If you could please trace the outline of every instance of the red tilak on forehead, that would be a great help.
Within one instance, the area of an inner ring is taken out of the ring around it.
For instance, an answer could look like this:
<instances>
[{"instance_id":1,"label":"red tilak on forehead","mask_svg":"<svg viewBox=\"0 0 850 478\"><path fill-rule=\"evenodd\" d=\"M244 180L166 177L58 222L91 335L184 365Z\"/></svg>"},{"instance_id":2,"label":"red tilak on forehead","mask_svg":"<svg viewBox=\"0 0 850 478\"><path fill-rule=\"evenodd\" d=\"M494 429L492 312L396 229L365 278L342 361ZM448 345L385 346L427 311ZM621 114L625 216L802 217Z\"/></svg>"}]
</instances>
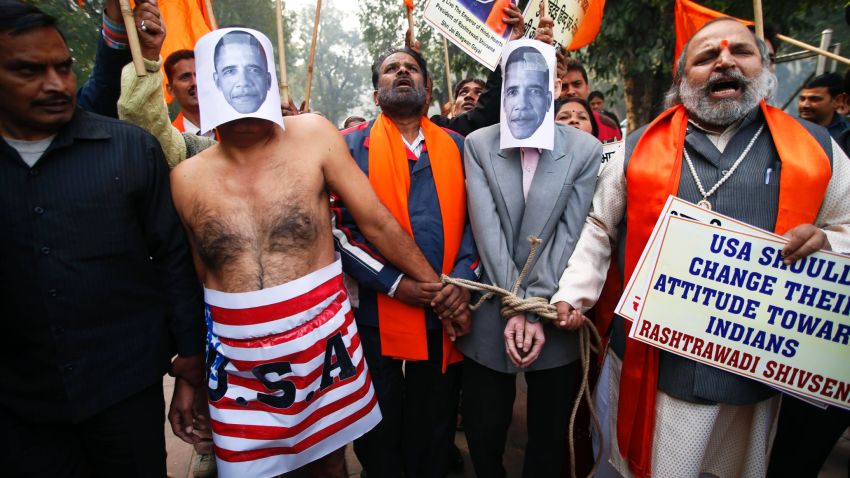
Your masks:
<instances>
[{"instance_id":1,"label":"red tilak on forehead","mask_svg":"<svg viewBox=\"0 0 850 478\"><path fill-rule=\"evenodd\" d=\"M724 48L728 47L729 42L726 39L722 39L720 43L721 47Z\"/></svg>"}]
</instances>

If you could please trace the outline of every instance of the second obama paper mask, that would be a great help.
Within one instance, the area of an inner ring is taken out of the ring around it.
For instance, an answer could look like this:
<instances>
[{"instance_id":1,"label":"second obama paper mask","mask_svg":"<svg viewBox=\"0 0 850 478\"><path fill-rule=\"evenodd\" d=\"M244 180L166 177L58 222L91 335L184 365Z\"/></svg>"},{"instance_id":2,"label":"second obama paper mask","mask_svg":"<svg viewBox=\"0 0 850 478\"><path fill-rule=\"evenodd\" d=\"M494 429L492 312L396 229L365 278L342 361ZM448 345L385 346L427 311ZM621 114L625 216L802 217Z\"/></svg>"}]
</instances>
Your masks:
<instances>
[{"instance_id":1,"label":"second obama paper mask","mask_svg":"<svg viewBox=\"0 0 850 478\"><path fill-rule=\"evenodd\" d=\"M554 115L553 106L554 90L555 48L535 40L519 40L509 42L502 55L502 67L504 78L502 86L502 101L500 111L500 148L525 147L533 147L549 150L553 149L554 135Z\"/></svg>"}]
</instances>

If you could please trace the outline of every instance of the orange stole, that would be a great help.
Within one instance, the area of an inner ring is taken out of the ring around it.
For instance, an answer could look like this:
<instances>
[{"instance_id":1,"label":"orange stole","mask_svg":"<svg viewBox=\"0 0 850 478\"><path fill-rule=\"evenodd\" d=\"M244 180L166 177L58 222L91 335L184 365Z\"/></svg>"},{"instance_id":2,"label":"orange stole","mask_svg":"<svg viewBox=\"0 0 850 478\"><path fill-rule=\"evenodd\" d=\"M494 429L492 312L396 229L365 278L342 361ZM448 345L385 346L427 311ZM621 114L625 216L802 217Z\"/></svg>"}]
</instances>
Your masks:
<instances>
[{"instance_id":1,"label":"orange stole","mask_svg":"<svg viewBox=\"0 0 850 478\"><path fill-rule=\"evenodd\" d=\"M441 272L448 274L452 271L462 239L466 218L466 196L461 156L456 144L450 135L423 116L420 124L429 153L429 158L439 201L444 236L443 259ZM369 139L369 180L378 197L407 233L413 237L408 208L408 200L410 185L410 171L405 147L399 130L391 120L380 114L373 125ZM383 294L378 294L377 300L380 335L383 355L406 360L424 360L428 359L425 314L422 308L410 306ZM443 349L442 366L444 372L448 364L462 360L462 356L443 330Z\"/></svg>"},{"instance_id":2,"label":"orange stole","mask_svg":"<svg viewBox=\"0 0 850 478\"><path fill-rule=\"evenodd\" d=\"M681 172L685 132L688 119L684 106L678 105L661 114L647 129L636 146L627 166L627 229L624 279L629 279L645 246L668 196L677 194ZM796 225L813 222L820 208L831 174L829 159L818 142L794 119L780 110L767 105L762 101L760 105L782 164L780 179L779 206L774 233L783 234ZM631 471L639 478L650 476L655 416L655 400L658 377L658 349L628 338L621 377L618 419L618 442L620 451L627 460Z\"/></svg>"},{"instance_id":3,"label":"orange stole","mask_svg":"<svg viewBox=\"0 0 850 478\"><path fill-rule=\"evenodd\" d=\"M183 111L179 112L172 124L177 130L181 132L185 132L185 127L183 121L184 116L182 112Z\"/></svg>"}]
</instances>

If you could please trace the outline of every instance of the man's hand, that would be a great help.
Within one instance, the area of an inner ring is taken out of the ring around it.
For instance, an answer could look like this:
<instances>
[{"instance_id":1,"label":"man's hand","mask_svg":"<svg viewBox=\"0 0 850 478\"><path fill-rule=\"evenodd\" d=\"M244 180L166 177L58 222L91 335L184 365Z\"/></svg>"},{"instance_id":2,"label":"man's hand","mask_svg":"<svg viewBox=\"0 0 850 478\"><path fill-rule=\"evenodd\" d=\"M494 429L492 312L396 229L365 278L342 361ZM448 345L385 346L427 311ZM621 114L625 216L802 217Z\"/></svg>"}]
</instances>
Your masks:
<instances>
[{"instance_id":1,"label":"man's hand","mask_svg":"<svg viewBox=\"0 0 850 478\"><path fill-rule=\"evenodd\" d=\"M810 224L802 224L791 229L783 236L789 238L789 241L782 250L782 254L784 258L783 262L787 265L792 263L797 260L819 250L831 250L831 246L825 233L820 229Z\"/></svg>"},{"instance_id":2,"label":"man's hand","mask_svg":"<svg viewBox=\"0 0 850 478\"><path fill-rule=\"evenodd\" d=\"M179 357L175 358L171 365L169 375L186 381L193 386L200 387L204 385L205 371L205 363L203 354L186 357Z\"/></svg>"},{"instance_id":3,"label":"man's hand","mask_svg":"<svg viewBox=\"0 0 850 478\"><path fill-rule=\"evenodd\" d=\"M461 313L454 315L451 319L445 318L440 319L447 334L453 343L457 338L468 334L471 328L471 312L466 306Z\"/></svg>"},{"instance_id":4,"label":"man's hand","mask_svg":"<svg viewBox=\"0 0 850 478\"><path fill-rule=\"evenodd\" d=\"M283 117L290 116L295 116L301 114L301 112L295 104L290 94L287 102L281 101L281 112Z\"/></svg>"},{"instance_id":5,"label":"man's hand","mask_svg":"<svg viewBox=\"0 0 850 478\"><path fill-rule=\"evenodd\" d=\"M423 282L419 282L404 275L394 293L394 298L412 306L421 307L429 307L431 303L436 297L442 288L442 284L438 282L434 283Z\"/></svg>"},{"instance_id":6,"label":"man's hand","mask_svg":"<svg viewBox=\"0 0 850 478\"><path fill-rule=\"evenodd\" d=\"M548 16L545 10L545 2L540 2L540 19L536 30L535 31L534 39L540 41L549 45L553 45L553 32L554 22L552 18Z\"/></svg>"},{"instance_id":7,"label":"man's hand","mask_svg":"<svg viewBox=\"0 0 850 478\"><path fill-rule=\"evenodd\" d=\"M523 356L519 366L524 368L530 366L539 356L542 350L543 345L545 342L545 336L542 322L526 322L524 334L523 349Z\"/></svg>"},{"instance_id":8,"label":"man's hand","mask_svg":"<svg viewBox=\"0 0 850 478\"><path fill-rule=\"evenodd\" d=\"M522 367L523 357L522 349L524 344L526 320L524 314L520 314L508 319L504 332L504 336L507 354L516 367Z\"/></svg>"},{"instance_id":9,"label":"man's hand","mask_svg":"<svg viewBox=\"0 0 850 478\"><path fill-rule=\"evenodd\" d=\"M563 301L560 301L555 304L557 309L558 318L554 323L555 327L566 330L575 330L579 328L584 320L584 315L578 310L574 308L569 304Z\"/></svg>"},{"instance_id":10,"label":"man's hand","mask_svg":"<svg viewBox=\"0 0 850 478\"><path fill-rule=\"evenodd\" d=\"M504 8L503 11L505 15L501 20L511 28L511 32L509 37L509 41L521 39L525 33L525 26L523 17L518 7L512 2L511 2L509 6Z\"/></svg>"},{"instance_id":11,"label":"man's hand","mask_svg":"<svg viewBox=\"0 0 850 478\"><path fill-rule=\"evenodd\" d=\"M174 390L168 416L174 434L187 443L194 444L198 443L202 437L195 433L193 424L194 420L194 405L196 390L191 384L180 378L176 378L174 386Z\"/></svg>"},{"instance_id":12,"label":"man's hand","mask_svg":"<svg viewBox=\"0 0 850 478\"><path fill-rule=\"evenodd\" d=\"M134 12L134 18L138 31L138 36L143 57L151 61L158 61L161 50L165 37L165 27L161 20L159 10L157 6L157 0L137 0Z\"/></svg>"},{"instance_id":13,"label":"man's hand","mask_svg":"<svg viewBox=\"0 0 850 478\"><path fill-rule=\"evenodd\" d=\"M445 284L432 301L430 305L441 319L451 319L456 315L461 313L466 309L470 299L470 294L467 289L450 284Z\"/></svg>"}]
</instances>

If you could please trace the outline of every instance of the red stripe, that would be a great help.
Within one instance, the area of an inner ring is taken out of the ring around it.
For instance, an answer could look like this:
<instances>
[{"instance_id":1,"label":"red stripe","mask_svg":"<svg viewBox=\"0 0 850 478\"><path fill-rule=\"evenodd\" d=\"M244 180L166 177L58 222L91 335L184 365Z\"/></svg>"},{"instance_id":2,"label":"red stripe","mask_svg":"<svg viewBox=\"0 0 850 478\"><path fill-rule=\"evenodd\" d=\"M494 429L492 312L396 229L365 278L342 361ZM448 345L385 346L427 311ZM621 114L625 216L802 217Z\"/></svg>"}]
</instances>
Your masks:
<instances>
[{"instance_id":1,"label":"red stripe","mask_svg":"<svg viewBox=\"0 0 850 478\"><path fill-rule=\"evenodd\" d=\"M278 303L242 309L231 309L210 305L212 316L214 321L221 324L238 326L245 325L255 325L288 317L305 311L319 304L334 293L343 289L342 275L340 274L302 295Z\"/></svg>"},{"instance_id":2,"label":"red stripe","mask_svg":"<svg viewBox=\"0 0 850 478\"><path fill-rule=\"evenodd\" d=\"M211 420L213 431L218 435L261 440L269 440L290 438L302 432L324 417L329 416L353 404L367 395L371 387L371 381L367 372L363 385L355 391L315 410L292 427L266 425L227 423L215 420ZM288 415L288 413L280 413L281 410L268 407L263 407L272 415ZM297 406L303 411L308 402L302 401L285 410L288 412ZM220 408L216 403L216 408Z\"/></svg>"},{"instance_id":3,"label":"red stripe","mask_svg":"<svg viewBox=\"0 0 850 478\"><path fill-rule=\"evenodd\" d=\"M373 396L372 400L366 406L355 413L323 429L303 440L296 445L291 447L274 447L245 451L231 451L216 447L216 454L219 459L231 462L245 462L280 455L299 453L317 444L340 431L364 417L373 410L377 403L377 397Z\"/></svg>"},{"instance_id":4,"label":"red stripe","mask_svg":"<svg viewBox=\"0 0 850 478\"><path fill-rule=\"evenodd\" d=\"M260 381L253 378L245 378L240 376L228 374L227 380L229 384L236 386L240 386L248 389L264 393L272 393ZM322 366L319 366L307 375L301 376L294 376L286 377L286 379L294 383L296 387L301 390L316 380L321 374ZM360 345L359 335L356 334L352 337L350 346L347 348L349 356L353 356L354 353ZM252 368L239 369L242 370L251 370ZM324 349L320 353L324 354ZM361 367L358 364L358 369Z\"/></svg>"},{"instance_id":5,"label":"red stripe","mask_svg":"<svg viewBox=\"0 0 850 478\"><path fill-rule=\"evenodd\" d=\"M306 322L298 326L281 333L271 334L260 338L242 339L236 339L223 337L219 337L220 343L236 348L250 349L270 347L293 341L314 331L334 318L342 308L344 302L347 297L343 289L334 301L318 314Z\"/></svg>"}]
</instances>

